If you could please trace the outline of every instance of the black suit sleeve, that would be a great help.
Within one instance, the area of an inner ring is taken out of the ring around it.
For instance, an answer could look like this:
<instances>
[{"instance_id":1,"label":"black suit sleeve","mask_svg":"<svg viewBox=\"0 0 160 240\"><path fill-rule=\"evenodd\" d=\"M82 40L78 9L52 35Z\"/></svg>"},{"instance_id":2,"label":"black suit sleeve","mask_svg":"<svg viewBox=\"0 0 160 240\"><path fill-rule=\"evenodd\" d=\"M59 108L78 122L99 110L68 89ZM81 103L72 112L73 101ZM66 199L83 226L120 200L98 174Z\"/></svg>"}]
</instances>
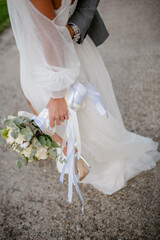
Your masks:
<instances>
[{"instance_id":1,"label":"black suit sleeve","mask_svg":"<svg viewBox=\"0 0 160 240\"><path fill-rule=\"evenodd\" d=\"M78 26L81 32L81 37L78 43L82 43L86 35L86 33L94 17L94 15L100 0L78 0L78 2L75 10L73 14L69 19L68 22L71 22Z\"/></svg>"}]
</instances>

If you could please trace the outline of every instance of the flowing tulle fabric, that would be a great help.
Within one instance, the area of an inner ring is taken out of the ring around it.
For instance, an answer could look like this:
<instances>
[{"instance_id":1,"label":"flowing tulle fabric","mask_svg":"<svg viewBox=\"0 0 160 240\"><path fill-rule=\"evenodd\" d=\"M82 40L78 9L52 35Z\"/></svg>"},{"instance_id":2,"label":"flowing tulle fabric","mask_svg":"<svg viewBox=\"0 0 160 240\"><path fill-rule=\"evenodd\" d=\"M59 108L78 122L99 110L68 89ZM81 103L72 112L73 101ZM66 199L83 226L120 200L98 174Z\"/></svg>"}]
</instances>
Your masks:
<instances>
[{"instance_id":1,"label":"flowing tulle fabric","mask_svg":"<svg viewBox=\"0 0 160 240\"><path fill-rule=\"evenodd\" d=\"M157 151L158 143L147 137L142 136L126 130L116 101L110 77L102 59L92 40L87 36L82 45L76 45L75 47L81 63L81 68L85 79L91 82L100 93L109 114L108 118L101 116L97 111L94 105L85 97L85 107L81 108L77 113L80 132L81 133L82 155L91 166L89 174L80 182L92 184L96 188L106 194L111 194L126 186L127 181L143 171L148 170L154 167L160 158L160 153ZM60 173L63 166L62 165L58 163L57 166ZM63 133L59 131L63 135Z\"/></svg>"},{"instance_id":2,"label":"flowing tulle fabric","mask_svg":"<svg viewBox=\"0 0 160 240\"><path fill-rule=\"evenodd\" d=\"M7 0L8 8L13 31L20 54L21 74L21 82L23 91L28 99L35 98L29 90L33 85L39 89L45 90L49 97L52 92L68 89L70 85L77 81L80 70L80 63L74 48L74 45L69 32L65 25L69 16L70 0L63 0L63 4L57 16L52 21L39 12L29 0L15 0L17 1ZM26 84L28 85L26 90Z\"/></svg>"},{"instance_id":3,"label":"flowing tulle fabric","mask_svg":"<svg viewBox=\"0 0 160 240\"><path fill-rule=\"evenodd\" d=\"M52 92L60 91L66 89L77 81L83 83L88 80L96 89L100 93L107 110L109 114L108 118L99 114L97 110L90 100L85 97L83 106L77 112L81 141L81 151L82 155L91 166L89 174L80 182L91 184L96 188L106 194L112 194L126 185L127 181L143 171L148 170L154 167L160 158L160 154L157 150L158 144L150 138L141 136L126 130L115 97L110 77L96 46L88 35L86 37L82 44L74 44L65 25L69 16L69 6L71 1L67 0L63 2L62 6L55 19L51 21L37 11L29 1L25 0L8 0L9 11L11 19L12 27L20 54L21 72L21 85L25 95L38 113L47 105ZM62 125L56 126L56 132L63 138L67 124L67 120L60 124ZM62 172L63 164L57 162L57 171Z\"/></svg>"}]
</instances>

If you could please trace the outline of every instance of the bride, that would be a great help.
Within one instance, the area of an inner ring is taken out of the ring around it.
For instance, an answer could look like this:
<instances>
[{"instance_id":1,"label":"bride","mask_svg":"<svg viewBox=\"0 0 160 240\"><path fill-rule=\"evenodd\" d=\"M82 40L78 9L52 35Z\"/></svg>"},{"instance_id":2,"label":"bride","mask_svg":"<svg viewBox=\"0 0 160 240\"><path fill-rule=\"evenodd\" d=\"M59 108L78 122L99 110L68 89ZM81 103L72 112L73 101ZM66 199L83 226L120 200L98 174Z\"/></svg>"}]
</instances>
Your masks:
<instances>
[{"instance_id":1,"label":"bride","mask_svg":"<svg viewBox=\"0 0 160 240\"><path fill-rule=\"evenodd\" d=\"M128 131L125 127L114 94L111 80L103 61L92 39L87 34L82 44L78 44L73 40L75 34L74 27L67 25L67 21L74 11L78 1L74 0L15 0L17 1L8 0L8 7L12 28L20 55L20 68L21 86L28 103L33 113L37 115L46 107L49 112L50 127L56 127L56 133L52 135L53 139L61 144L65 156L67 153L67 142L65 147L63 141L67 124L69 118L68 105L66 98L70 87L75 86L74 84L79 83L84 86L87 81L98 91L105 106L108 116L100 114L101 105L98 112L97 107L86 95L83 100L77 112L77 116L81 141L81 157L75 163L75 174L80 173L79 182L91 184L100 191L106 194L112 194L117 191L126 186L127 181L143 171L148 170L154 167L160 158L160 153L157 151L158 147L158 143L149 138ZM63 164L57 162L57 170L62 173ZM88 169L85 159L92 168ZM76 146L74 151L77 152Z\"/></svg>"}]
</instances>

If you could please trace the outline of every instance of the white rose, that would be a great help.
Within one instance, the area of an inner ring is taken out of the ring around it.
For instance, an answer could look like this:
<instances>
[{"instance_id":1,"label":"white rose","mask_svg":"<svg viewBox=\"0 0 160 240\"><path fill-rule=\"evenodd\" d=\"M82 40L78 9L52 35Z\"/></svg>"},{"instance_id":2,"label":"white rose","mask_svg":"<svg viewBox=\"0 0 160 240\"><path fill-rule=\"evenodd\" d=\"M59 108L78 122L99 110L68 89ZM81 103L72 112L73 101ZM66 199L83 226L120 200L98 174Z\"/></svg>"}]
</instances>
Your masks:
<instances>
[{"instance_id":1,"label":"white rose","mask_svg":"<svg viewBox=\"0 0 160 240\"><path fill-rule=\"evenodd\" d=\"M19 149L15 149L16 152L21 153Z\"/></svg>"},{"instance_id":2,"label":"white rose","mask_svg":"<svg viewBox=\"0 0 160 240\"><path fill-rule=\"evenodd\" d=\"M48 147L46 145L45 147L41 147L41 148L37 150L37 152L35 156L39 159L47 159L48 157L47 151Z\"/></svg>"},{"instance_id":3,"label":"white rose","mask_svg":"<svg viewBox=\"0 0 160 240\"><path fill-rule=\"evenodd\" d=\"M11 127L8 133L8 137L6 138L6 142L9 144L11 144L15 142L15 140L11 135L12 130Z\"/></svg>"},{"instance_id":4,"label":"white rose","mask_svg":"<svg viewBox=\"0 0 160 240\"><path fill-rule=\"evenodd\" d=\"M56 148L57 154L62 154L62 148Z\"/></svg>"},{"instance_id":5,"label":"white rose","mask_svg":"<svg viewBox=\"0 0 160 240\"><path fill-rule=\"evenodd\" d=\"M24 150L20 153L23 154L24 154L24 156L29 158L30 155L32 150L32 145L29 146L29 147L22 149Z\"/></svg>"},{"instance_id":6,"label":"white rose","mask_svg":"<svg viewBox=\"0 0 160 240\"><path fill-rule=\"evenodd\" d=\"M17 117L11 115L10 115L9 114L8 119L13 119Z\"/></svg>"},{"instance_id":7,"label":"white rose","mask_svg":"<svg viewBox=\"0 0 160 240\"><path fill-rule=\"evenodd\" d=\"M22 141L26 141L23 135L19 133L17 138L15 140L16 143L21 144L24 142Z\"/></svg>"},{"instance_id":8,"label":"white rose","mask_svg":"<svg viewBox=\"0 0 160 240\"><path fill-rule=\"evenodd\" d=\"M19 145L21 146L19 147L23 148L27 148L29 146L29 142L25 142Z\"/></svg>"},{"instance_id":9,"label":"white rose","mask_svg":"<svg viewBox=\"0 0 160 240\"><path fill-rule=\"evenodd\" d=\"M28 162L33 162L33 160L29 159Z\"/></svg>"},{"instance_id":10,"label":"white rose","mask_svg":"<svg viewBox=\"0 0 160 240\"><path fill-rule=\"evenodd\" d=\"M15 143L12 145L12 149L15 151L17 151L16 146L17 148L17 145L19 144Z\"/></svg>"}]
</instances>

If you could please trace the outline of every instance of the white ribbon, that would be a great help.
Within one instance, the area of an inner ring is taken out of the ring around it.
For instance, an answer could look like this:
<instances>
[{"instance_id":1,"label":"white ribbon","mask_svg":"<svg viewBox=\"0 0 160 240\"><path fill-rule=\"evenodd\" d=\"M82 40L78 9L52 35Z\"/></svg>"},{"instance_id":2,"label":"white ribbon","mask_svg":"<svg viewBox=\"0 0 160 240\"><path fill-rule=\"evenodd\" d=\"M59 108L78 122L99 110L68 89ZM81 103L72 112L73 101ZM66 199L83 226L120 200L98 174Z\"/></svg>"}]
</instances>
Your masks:
<instances>
[{"instance_id":1,"label":"white ribbon","mask_svg":"<svg viewBox=\"0 0 160 240\"><path fill-rule=\"evenodd\" d=\"M100 95L95 89L89 82L85 82L84 85L79 82L76 82L73 86L69 88L68 93L66 97L66 101L68 105L68 110L69 116L67 128L66 130L68 143L67 150L67 161L64 165L61 173L60 180L63 184L65 170L67 165L68 171L68 201L72 203L72 193L73 183L75 186L76 190L78 193L82 202L82 213L84 213L84 201L79 189L75 176L74 171L74 157L75 151L74 147L77 146L78 154L78 159L80 158L81 152L81 142L77 117L77 113L76 113L80 108L85 106L85 102L82 102L85 96L89 98L95 106L98 111L102 115L106 114L106 117L108 117L108 114L106 110Z\"/></svg>"},{"instance_id":2,"label":"white ribbon","mask_svg":"<svg viewBox=\"0 0 160 240\"><path fill-rule=\"evenodd\" d=\"M66 141L68 142L67 149L67 161L64 165L61 174L60 179L61 183L63 183L66 166L68 169L68 200L71 204L72 201L73 183L79 196L82 202L82 213L84 213L84 201L79 189L75 175L74 170L75 147L77 147L78 160L81 155L81 141L77 116L77 111L85 106L85 101L83 101L84 97L88 97L92 102L98 111L102 115L106 115L106 118L109 117L99 93L95 89L87 80L84 84L77 82L68 89L68 93L65 97L68 107L68 113L69 117L67 126L66 131L66 139L63 139L62 145L64 148ZM44 108L38 116L24 111L19 111L17 116L24 116L29 118L34 121L39 126L43 133L51 135L55 134L55 127L53 128L50 127L49 120L48 109Z\"/></svg>"},{"instance_id":3,"label":"white ribbon","mask_svg":"<svg viewBox=\"0 0 160 240\"><path fill-rule=\"evenodd\" d=\"M49 113L47 108L44 108L39 114L38 116L35 115L31 113L24 111L20 111L18 112L18 116L23 116L29 118L30 120L34 120L35 124L36 123L43 133L50 135L53 135L55 132L56 131L55 126L52 128L50 127L49 120Z\"/></svg>"}]
</instances>

